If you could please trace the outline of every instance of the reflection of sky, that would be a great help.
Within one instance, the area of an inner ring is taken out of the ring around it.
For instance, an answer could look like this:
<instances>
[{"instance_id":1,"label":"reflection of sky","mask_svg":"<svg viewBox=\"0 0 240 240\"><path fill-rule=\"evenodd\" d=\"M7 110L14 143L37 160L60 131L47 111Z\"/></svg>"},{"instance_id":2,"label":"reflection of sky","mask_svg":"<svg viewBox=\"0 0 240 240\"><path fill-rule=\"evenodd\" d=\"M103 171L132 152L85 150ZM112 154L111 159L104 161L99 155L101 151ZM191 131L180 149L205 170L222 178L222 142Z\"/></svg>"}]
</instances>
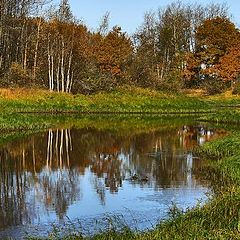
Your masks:
<instances>
[{"instance_id":1,"label":"reflection of sky","mask_svg":"<svg viewBox=\"0 0 240 240\"><path fill-rule=\"evenodd\" d=\"M29 206L29 210L31 209L32 213L31 213L33 217L32 218L31 220L32 224L43 224L56 222L56 220L58 217L55 210L55 202L49 200L49 202L47 206L46 203L46 195L43 191L44 187L38 183L42 181L40 180L46 178L50 181L49 182L53 184L53 188L56 182L59 181L67 182L68 180L68 169L48 172L50 171L46 168L39 174L35 174L34 178L31 174L29 174L28 179L29 183L28 187L28 191L25 195L26 197L26 201ZM79 202L81 199L79 196L78 198ZM65 194L67 195L70 193L66 192ZM37 179L40 181L33 181Z\"/></svg>"},{"instance_id":2,"label":"reflection of sky","mask_svg":"<svg viewBox=\"0 0 240 240\"><path fill-rule=\"evenodd\" d=\"M89 184L91 184L92 173L88 171L81 178L81 189L84 193L81 201L77 201L69 207L68 213L68 217L73 220L78 218L82 219L95 218L93 217L103 218L106 213L110 214L123 215L126 221L130 223L134 216L137 221L141 221L138 216L145 216L146 220L163 218L166 217L168 211L171 206L171 203L175 203L180 207L186 210L187 208L192 207L201 199L206 200L205 194L207 188L199 186L195 187L187 186L163 189L156 191L152 188L142 188L137 185L132 185L129 181L125 181L122 188L119 188L118 194L111 194L110 191L106 191L105 200L105 205L102 205L99 200L96 192L93 188L89 188ZM151 226L144 224L138 227L143 228L147 228ZM156 222L152 223L156 225Z\"/></svg>"},{"instance_id":3,"label":"reflection of sky","mask_svg":"<svg viewBox=\"0 0 240 240\"><path fill-rule=\"evenodd\" d=\"M149 135L147 139L151 144L135 149L136 143L141 144L146 144L140 135L139 139L133 138L135 142L129 142L127 138L130 147L121 148L121 145L116 152L108 153L105 147L104 153L98 153L93 146L89 155L90 160L84 168L81 167L81 161L73 166L53 169L47 168L45 159L43 159L43 166L40 166L40 172L24 172L27 179L25 197L28 213L28 221L24 223L23 229L31 225L25 225L30 222L38 228L47 225L49 230L52 223L59 224L63 224L65 220L70 219L74 222L79 218L85 227L94 227L89 223L94 219L102 219L106 214L123 215L125 222L132 226L142 229L148 228L157 223L159 219L165 218L172 203L184 209L195 206L199 199L207 200L205 194L208 189L201 184L192 173L192 169L195 165L199 166L199 159L193 158L191 151L187 151L187 145L184 145L188 135L181 134L176 130L174 136L168 136L164 141L165 133L157 133L153 135ZM129 180L132 174L147 174L149 181L145 182ZM192 138L190 142L195 140L200 144L205 141L207 133L200 134ZM117 186L113 191L107 184L111 184L115 179ZM105 165L98 172L94 170L93 166L98 169L98 164ZM73 142L73 151L78 148ZM43 156L48 155L41 149ZM112 167L119 167L116 172ZM118 184L121 177L122 184ZM12 234L13 230L8 233L6 229L7 234ZM96 149L99 149L99 145L96 145ZM37 151L37 144L34 149ZM23 231L19 229L19 234ZM188 129L185 133L189 133ZM99 137L99 133L95 135ZM101 177L97 177L98 173Z\"/></svg>"},{"instance_id":4,"label":"reflection of sky","mask_svg":"<svg viewBox=\"0 0 240 240\"><path fill-rule=\"evenodd\" d=\"M165 218L171 204L171 203L175 203L183 209L194 206L198 200L202 199L207 200L204 194L207 190L207 188L195 185L192 187L191 174L188 176L190 177L189 182L186 186L177 186L174 188L158 189L157 192L154 188L148 187L144 188L136 184L133 185L129 180L124 181L123 187L119 188L118 194L113 194L108 191L105 192L105 204L103 205L99 199L94 187L89 187L92 183L91 179L95 177L90 171L89 169L86 169L85 174L79 178L78 183L82 193L82 198L75 201L69 206L66 216L72 220L93 218L97 216L101 218L107 213L116 215L121 214L126 216L126 221L131 221L133 216L146 216L150 219ZM36 203L35 208L38 218L32 223L39 224L45 224L51 222L56 222L57 217L52 205L47 210L43 201L41 192L38 191L38 186L37 186L31 190L27 202ZM51 179L59 178L59 172L52 172ZM101 179L101 180L104 185L104 179ZM188 158L188 162L193 160ZM189 168L191 168L191 163L189 163Z\"/></svg>"},{"instance_id":5,"label":"reflection of sky","mask_svg":"<svg viewBox=\"0 0 240 240\"><path fill-rule=\"evenodd\" d=\"M146 184L144 187L138 184L134 184L129 180L123 181L123 186L118 188L118 192L114 194L106 189L104 205L100 200L95 188L94 187L90 187L96 177L87 167L85 170L85 174L80 176L77 180L78 189L81 189L81 197L74 200L69 206L66 213L65 220L69 222L69 219L74 222L79 219L84 229L92 228L93 226L91 221L96 218L101 221L107 214L116 216L118 215L123 216L125 222L131 226L142 230L150 228L157 223L161 219L166 218L172 203L174 203L181 208L185 210L194 206L198 203L198 200L207 200L205 194L208 190L207 188L197 184L192 177L191 168L193 159L191 153L185 161L187 161L187 184L180 185L175 187L167 188L154 188ZM36 225L35 228L40 230L43 225L48 229L51 229L52 223L61 225L64 221L58 219L53 205L46 207L44 200L44 195L40 186L35 184L34 186L29 185L29 190L26 201L29 203L29 207L34 215L32 223ZM68 170L66 170L51 172L51 180L55 181L61 177L66 178ZM37 177L42 178L49 172L45 170ZM104 179L101 178L97 180L104 186ZM126 159L122 154L120 159Z\"/></svg>"}]
</instances>

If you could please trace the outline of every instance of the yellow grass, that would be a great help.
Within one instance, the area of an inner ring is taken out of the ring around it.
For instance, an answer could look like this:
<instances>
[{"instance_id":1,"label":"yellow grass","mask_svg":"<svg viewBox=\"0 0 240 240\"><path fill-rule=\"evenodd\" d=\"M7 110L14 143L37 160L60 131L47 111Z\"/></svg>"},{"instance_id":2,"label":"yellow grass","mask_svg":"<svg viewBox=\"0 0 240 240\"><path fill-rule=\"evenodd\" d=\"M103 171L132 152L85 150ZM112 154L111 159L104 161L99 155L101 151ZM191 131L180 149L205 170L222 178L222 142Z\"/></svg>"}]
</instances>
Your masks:
<instances>
[{"instance_id":1,"label":"yellow grass","mask_svg":"<svg viewBox=\"0 0 240 240\"><path fill-rule=\"evenodd\" d=\"M206 91L202 89L188 89L184 91L185 94L190 97L201 97L206 96Z\"/></svg>"},{"instance_id":2,"label":"yellow grass","mask_svg":"<svg viewBox=\"0 0 240 240\"><path fill-rule=\"evenodd\" d=\"M54 96L59 95L63 95L68 98L73 95L65 93L60 93L54 92L50 93L48 90L38 89L19 88L13 88L15 89L9 88L0 88L0 98L4 99L13 100L25 100L42 99L46 97L51 95Z\"/></svg>"},{"instance_id":3,"label":"yellow grass","mask_svg":"<svg viewBox=\"0 0 240 240\"><path fill-rule=\"evenodd\" d=\"M32 89L18 88L10 89L12 88L6 89L7 88L3 88L1 89L0 90L0 94L1 98L9 99L13 100L16 99L23 99L32 98L34 96L38 95L38 96L48 92L44 90Z\"/></svg>"},{"instance_id":4,"label":"yellow grass","mask_svg":"<svg viewBox=\"0 0 240 240\"><path fill-rule=\"evenodd\" d=\"M211 96L208 96L208 99L215 100L228 100L235 99L239 100L240 99L240 95L236 95L232 94L232 92L233 91L229 90L225 92L224 93Z\"/></svg>"},{"instance_id":5,"label":"yellow grass","mask_svg":"<svg viewBox=\"0 0 240 240\"><path fill-rule=\"evenodd\" d=\"M184 90L184 94L185 94L190 97L202 97L206 98L210 100L229 100L233 99L240 100L240 95L236 95L232 94L232 90L229 90L223 93L214 95L208 95L205 90L201 89L186 89L188 90Z\"/></svg>"}]
</instances>

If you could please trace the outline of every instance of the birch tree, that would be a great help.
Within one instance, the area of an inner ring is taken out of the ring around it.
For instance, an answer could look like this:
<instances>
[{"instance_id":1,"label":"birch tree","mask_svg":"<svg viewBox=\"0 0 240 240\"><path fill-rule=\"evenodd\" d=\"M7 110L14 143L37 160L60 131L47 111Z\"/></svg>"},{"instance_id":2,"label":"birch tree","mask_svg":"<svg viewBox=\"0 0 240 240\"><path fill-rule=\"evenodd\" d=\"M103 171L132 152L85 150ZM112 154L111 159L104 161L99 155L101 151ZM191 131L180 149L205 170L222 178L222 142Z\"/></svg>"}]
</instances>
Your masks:
<instances>
[{"instance_id":1,"label":"birch tree","mask_svg":"<svg viewBox=\"0 0 240 240\"><path fill-rule=\"evenodd\" d=\"M57 90L59 92L71 92L72 87L74 78L73 64L74 50L73 48L75 39L75 35L77 27L72 16L69 5L67 0L63 0L60 5L58 10L53 18L48 22L47 35L47 53L48 67L49 91Z\"/></svg>"}]
</instances>

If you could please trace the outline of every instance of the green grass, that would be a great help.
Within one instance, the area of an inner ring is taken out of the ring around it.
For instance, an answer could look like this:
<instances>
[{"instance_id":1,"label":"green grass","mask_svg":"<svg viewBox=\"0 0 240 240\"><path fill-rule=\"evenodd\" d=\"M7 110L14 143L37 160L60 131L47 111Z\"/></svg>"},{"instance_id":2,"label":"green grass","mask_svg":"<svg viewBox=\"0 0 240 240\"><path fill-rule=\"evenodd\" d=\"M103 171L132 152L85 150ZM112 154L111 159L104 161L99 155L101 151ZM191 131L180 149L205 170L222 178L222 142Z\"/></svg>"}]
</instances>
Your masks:
<instances>
[{"instance_id":1,"label":"green grass","mask_svg":"<svg viewBox=\"0 0 240 240\"><path fill-rule=\"evenodd\" d=\"M229 123L236 124L240 123L240 111L235 109L230 110L222 109L217 112L208 114L203 116L201 116L201 120L210 122L225 123Z\"/></svg>"},{"instance_id":2,"label":"green grass","mask_svg":"<svg viewBox=\"0 0 240 240\"><path fill-rule=\"evenodd\" d=\"M131 132L131 126L141 124L139 121L139 114L150 113L161 113L165 114L174 113L180 114L184 112L197 113L203 111L209 111L211 102L202 100L195 97L189 97L179 94L171 94L147 89L123 87L109 93L100 93L93 95L85 96L80 94L76 95L61 93L51 93L47 91L36 89L0 89L0 131L5 134L14 131L38 131L47 128L56 126L63 122L64 116L55 117L55 115L74 113L71 117L73 124L91 124L96 127L96 115L87 119L83 118L79 121L72 120L86 113L109 113L113 114L126 113L138 113L133 117L129 117L128 122L124 121L120 124L115 121L115 125L122 126L122 129L127 129ZM143 126L146 126L147 118L145 115ZM132 124L129 124L129 119L131 119ZM152 118L149 124L153 123ZM135 119L138 123L134 123Z\"/></svg>"},{"instance_id":3,"label":"green grass","mask_svg":"<svg viewBox=\"0 0 240 240\"><path fill-rule=\"evenodd\" d=\"M162 223L152 232L146 233L146 237L150 236L154 239L240 239L240 156L240 151L239 147L240 141L240 132L234 132L233 134L206 144L201 149L201 155L213 159L211 163L209 176L208 176L207 171L202 171L205 177L212 180L214 189L216 194L211 201L202 207L198 207L188 212L166 222Z\"/></svg>"},{"instance_id":4,"label":"green grass","mask_svg":"<svg viewBox=\"0 0 240 240\"><path fill-rule=\"evenodd\" d=\"M123 87L109 93L100 93L93 95L86 96L78 94L74 95L62 93L51 93L41 90L21 90L4 90L0 91L0 109L4 112L57 112L66 112L70 111L83 112L165 112L163 113L172 112L176 112L178 113L191 111L192 112L208 111L212 110L212 102L194 97L189 97L179 94L168 94L151 90L138 88L123 88Z\"/></svg>"}]
</instances>

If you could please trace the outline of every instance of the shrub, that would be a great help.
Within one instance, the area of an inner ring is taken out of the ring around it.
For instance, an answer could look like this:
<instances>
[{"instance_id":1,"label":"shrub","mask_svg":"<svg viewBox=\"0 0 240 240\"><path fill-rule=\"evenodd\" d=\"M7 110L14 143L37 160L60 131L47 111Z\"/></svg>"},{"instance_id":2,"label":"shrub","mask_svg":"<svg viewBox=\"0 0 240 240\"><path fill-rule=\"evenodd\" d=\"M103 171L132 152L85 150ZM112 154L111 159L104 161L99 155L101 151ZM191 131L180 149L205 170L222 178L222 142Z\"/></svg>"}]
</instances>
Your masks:
<instances>
[{"instance_id":1,"label":"shrub","mask_svg":"<svg viewBox=\"0 0 240 240\"><path fill-rule=\"evenodd\" d=\"M240 83L239 82L235 84L233 88L232 94L239 95L240 93Z\"/></svg>"},{"instance_id":2,"label":"shrub","mask_svg":"<svg viewBox=\"0 0 240 240\"><path fill-rule=\"evenodd\" d=\"M31 77L30 76L27 71L28 70L23 69L22 65L18 63L14 62L15 63L12 63L7 74L6 74L2 83L3 86L10 86L23 87L31 85L32 81Z\"/></svg>"},{"instance_id":3,"label":"shrub","mask_svg":"<svg viewBox=\"0 0 240 240\"><path fill-rule=\"evenodd\" d=\"M212 95L221 93L227 90L228 86L228 85L221 80L218 79L210 76L209 76L204 79L201 85L206 92L207 94Z\"/></svg>"},{"instance_id":4,"label":"shrub","mask_svg":"<svg viewBox=\"0 0 240 240\"><path fill-rule=\"evenodd\" d=\"M158 81L157 87L155 87L159 90L167 91L176 92L182 89L184 85L184 81L183 81L179 72L177 71L171 71L162 81Z\"/></svg>"},{"instance_id":5,"label":"shrub","mask_svg":"<svg viewBox=\"0 0 240 240\"><path fill-rule=\"evenodd\" d=\"M74 84L73 92L76 93L91 94L96 93L102 91L111 91L115 89L118 84L115 78L109 75L103 75L101 74L100 76L83 78L83 79L79 81Z\"/></svg>"}]
</instances>

